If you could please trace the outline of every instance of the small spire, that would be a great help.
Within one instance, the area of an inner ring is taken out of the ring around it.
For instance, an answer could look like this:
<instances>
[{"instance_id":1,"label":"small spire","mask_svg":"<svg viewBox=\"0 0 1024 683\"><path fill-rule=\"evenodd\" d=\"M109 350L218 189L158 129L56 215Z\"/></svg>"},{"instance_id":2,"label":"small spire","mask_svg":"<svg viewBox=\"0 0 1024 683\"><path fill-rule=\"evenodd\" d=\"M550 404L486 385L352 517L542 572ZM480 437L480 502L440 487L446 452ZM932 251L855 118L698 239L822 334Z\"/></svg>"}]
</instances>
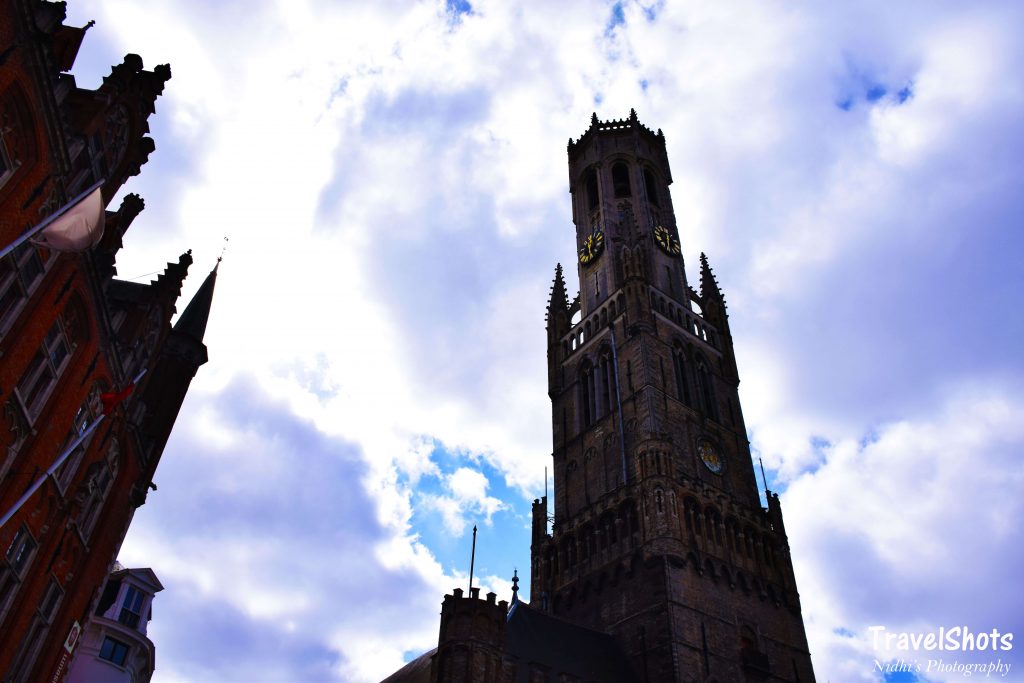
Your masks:
<instances>
[{"instance_id":1,"label":"small spire","mask_svg":"<svg viewBox=\"0 0 1024 683\"><path fill-rule=\"evenodd\" d=\"M596 126L599 124L599 120L595 111L592 113L591 124L592 126Z\"/></svg>"},{"instance_id":2,"label":"small spire","mask_svg":"<svg viewBox=\"0 0 1024 683\"><path fill-rule=\"evenodd\" d=\"M518 603L518 591L519 589L518 584L519 580L517 574L517 569L514 569L514 575L512 579L512 599L511 604L514 605Z\"/></svg>"},{"instance_id":3,"label":"small spire","mask_svg":"<svg viewBox=\"0 0 1024 683\"><path fill-rule=\"evenodd\" d=\"M700 294L703 299L713 297L721 300L722 295L705 253L701 252L700 256L701 270L700 276L701 288Z\"/></svg>"},{"instance_id":4,"label":"small spire","mask_svg":"<svg viewBox=\"0 0 1024 683\"><path fill-rule=\"evenodd\" d=\"M559 310L563 311L569 308L569 304L563 274L562 266L559 262L556 266L556 271L555 276L551 290L551 295L548 308L549 313L555 310Z\"/></svg>"},{"instance_id":5,"label":"small spire","mask_svg":"<svg viewBox=\"0 0 1024 683\"><path fill-rule=\"evenodd\" d=\"M202 342L204 337L211 307L220 259L218 259L217 263L197 291L174 326L174 330L190 336L197 341Z\"/></svg>"},{"instance_id":6,"label":"small spire","mask_svg":"<svg viewBox=\"0 0 1024 683\"><path fill-rule=\"evenodd\" d=\"M630 113L629 120L632 122L638 122L638 116L636 111L635 108L631 108Z\"/></svg>"}]
</instances>

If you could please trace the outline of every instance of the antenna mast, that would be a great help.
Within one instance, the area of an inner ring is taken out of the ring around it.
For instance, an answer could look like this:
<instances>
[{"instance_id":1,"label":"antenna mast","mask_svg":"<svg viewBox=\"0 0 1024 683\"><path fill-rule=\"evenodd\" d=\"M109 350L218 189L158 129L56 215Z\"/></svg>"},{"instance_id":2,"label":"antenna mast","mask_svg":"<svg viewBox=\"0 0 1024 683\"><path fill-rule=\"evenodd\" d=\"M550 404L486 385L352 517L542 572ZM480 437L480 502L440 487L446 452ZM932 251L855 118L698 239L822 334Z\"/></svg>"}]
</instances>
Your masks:
<instances>
[{"instance_id":1,"label":"antenna mast","mask_svg":"<svg viewBox=\"0 0 1024 683\"><path fill-rule=\"evenodd\" d=\"M469 579L469 584L470 594L471 594L473 578L475 559L475 548L477 532L477 527L478 526L474 525L473 530L473 534L471 556L471 563Z\"/></svg>"}]
</instances>

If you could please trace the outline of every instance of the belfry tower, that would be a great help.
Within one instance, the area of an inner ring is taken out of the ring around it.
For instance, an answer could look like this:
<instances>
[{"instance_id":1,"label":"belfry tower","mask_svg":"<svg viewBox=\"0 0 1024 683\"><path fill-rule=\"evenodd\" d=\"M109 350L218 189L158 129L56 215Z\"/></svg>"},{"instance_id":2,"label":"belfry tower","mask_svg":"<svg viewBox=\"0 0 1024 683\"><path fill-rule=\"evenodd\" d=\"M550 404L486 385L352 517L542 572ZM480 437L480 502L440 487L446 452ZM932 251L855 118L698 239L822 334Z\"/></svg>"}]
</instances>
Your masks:
<instances>
[{"instance_id":1,"label":"belfry tower","mask_svg":"<svg viewBox=\"0 0 1024 683\"><path fill-rule=\"evenodd\" d=\"M561 268L557 267L547 312L549 386L553 423L554 517L549 534L547 498L535 502L533 514L531 605L552 615L612 634L628 655L641 681L815 681L778 497L766 491L767 509L762 508L738 396L739 379L723 295L703 253L697 289L687 279L669 187L672 181L663 134L644 127L633 110L628 119L601 122L595 114L582 138L568 143L570 189L578 251L579 295L569 300Z\"/></svg>"}]
</instances>

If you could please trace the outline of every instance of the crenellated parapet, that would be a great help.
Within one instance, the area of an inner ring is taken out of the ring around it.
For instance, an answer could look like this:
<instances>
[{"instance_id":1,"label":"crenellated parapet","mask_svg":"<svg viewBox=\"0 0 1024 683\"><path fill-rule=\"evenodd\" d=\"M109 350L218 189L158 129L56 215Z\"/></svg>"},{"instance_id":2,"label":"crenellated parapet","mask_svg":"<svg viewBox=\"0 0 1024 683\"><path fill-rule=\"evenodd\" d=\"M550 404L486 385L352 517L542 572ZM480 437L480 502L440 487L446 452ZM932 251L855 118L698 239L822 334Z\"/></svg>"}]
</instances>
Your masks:
<instances>
[{"instance_id":1,"label":"crenellated parapet","mask_svg":"<svg viewBox=\"0 0 1024 683\"><path fill-rule=\"evenodd\" d=\"M634 132L648 136L664 145L664 134L660 129L656 132L639 122L635 109L631 109L628 117L624 119L610 119L602 122L594 111L592 115L589 128L575 141L570 138L567 146L570 158L587 144L592 138L604 133L620 133L625 131Z\"/></svg>"},{"instance_id":2,"label":"crenellated parapet","mask_svg":"<svg viewBox=\"0 0 1024 683\"><path fill-rule=\"evenodd\" d=\"M507 680L503 673L507 669L511 674L511 668L505 666L504 655L508 601L496 602L496 594L490 591L483 600L479 598L479 587L472 587L468 597L458 588L444 598L442 605L438 647L432 659L430 679L431 683L472 683L476 681L492 681L496 683Z\"/></svg>"}]
</instances>

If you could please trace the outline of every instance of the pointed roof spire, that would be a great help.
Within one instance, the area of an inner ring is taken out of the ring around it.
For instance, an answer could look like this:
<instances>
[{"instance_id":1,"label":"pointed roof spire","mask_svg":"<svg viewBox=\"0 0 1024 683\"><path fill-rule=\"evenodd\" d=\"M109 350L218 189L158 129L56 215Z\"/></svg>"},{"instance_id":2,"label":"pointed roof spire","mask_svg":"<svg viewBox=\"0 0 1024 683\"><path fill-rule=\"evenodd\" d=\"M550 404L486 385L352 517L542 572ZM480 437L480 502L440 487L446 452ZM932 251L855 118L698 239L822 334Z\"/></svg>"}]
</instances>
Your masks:
<instances>
[{"instance_id":1,"label":"pointed roof spire","mask_svg":"<svg viewBox=\"0 0 1024 683\"><path fill-rule=\"evenodd\" d=\"M174 330L185 334L202 343L210 312L217 274L221 259L219 257L214 268L208 275L174 326Z\"/></svg>"},{"instance_id":2,"label":"pointed roof spire","mask_svg":"<svg viewBox=\"0 0 1024 683\"><path fill-rule=\"evenodd\" d=\"M514 605L518 603L518 591L519 589L518 584L519 580L517 574L517 569L514 569L514 575L512 579L512 599L511 604Z\"/></svg>"},{"instance_id":3,"label":"pointed roof spire","mask_svg":"<svg viewBox=\"0 0 1024 683\"><path fill-rule=\"evenodd\" d=\"M559 262L556 266L555 277L553 283L548 308L549 313L555 310L564 311L568 309L569 305L563 274L562 266Z\"/></svg>"},{"instance_id":4,"label":"pointed roof spire","mask_svg":"<svg viewBox=\"0 0 1024 683\"><path fill-rule=\"evenodd\" d=\"M705 253L701 252L700 256L701 270L700 276L701 288L701 297L706 299L710 297L721 299L722 295Z\"/></svg>"}]
</instances>

